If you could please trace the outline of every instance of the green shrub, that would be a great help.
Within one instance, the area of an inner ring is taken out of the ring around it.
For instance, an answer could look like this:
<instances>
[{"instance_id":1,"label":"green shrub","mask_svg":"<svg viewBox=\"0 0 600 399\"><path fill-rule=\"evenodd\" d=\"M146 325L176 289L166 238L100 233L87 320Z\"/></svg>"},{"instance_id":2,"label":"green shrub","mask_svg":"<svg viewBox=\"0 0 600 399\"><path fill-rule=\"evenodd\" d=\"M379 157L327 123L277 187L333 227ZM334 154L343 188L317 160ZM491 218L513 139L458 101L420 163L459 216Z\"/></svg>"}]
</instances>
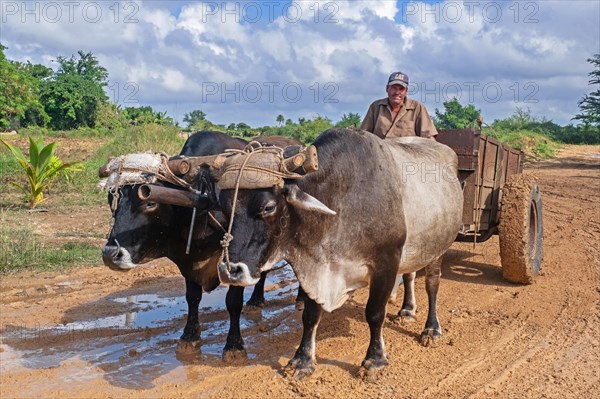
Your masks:
<instances>
[{"instance_id":1,"label":"green shrub","mask_svg":"<svg viewBox=\"0 0 600 399\"><path fill-rule=\"evenodd\" d=\"M522 129L520 130L511 130L484 128L483 132L489 136L494 137L511 147L522 150L527 157L538 158L550 158L554 156L556 151L560 148L560 145L544 134L538 133L534 131Z\"/></svg>"},{"instance_id":2,"label":"green shrub","mask_svg":"<svg viewBox=\"0 0 600 399\"><path fill-rule=\"evenodd\" d=\"M155 152L164 152L170 155L178 154L186 140L178 136L179 128L172 126L167 126L155 124L146 124L148 125L133 126L118 132L114 137L114 139L98 150L96 158L101 158L105 163L108 158L125 154L144 152L148 151Z\"/></svg>"},{"instance_id":3,"label":"green shrub","mask_svg":"<svg viewBox=\"0 0 600 399\"><path fill-rule=\"evenodd\" d=\"M45 146L41 138L35 141L30 137L29 157L27 158L19 148L5 141L0 139L0 141L10 152L16 160L27 177L28 184L24 185L14 182L11 183L24 192L29 208L33 209L40 203L45 201L44 191L48 190L57 177L61 175L66 176L81 169L82 165L77 163L64 163L54 154L56 143L51 143Z\"/></svg>"}]
</instances>

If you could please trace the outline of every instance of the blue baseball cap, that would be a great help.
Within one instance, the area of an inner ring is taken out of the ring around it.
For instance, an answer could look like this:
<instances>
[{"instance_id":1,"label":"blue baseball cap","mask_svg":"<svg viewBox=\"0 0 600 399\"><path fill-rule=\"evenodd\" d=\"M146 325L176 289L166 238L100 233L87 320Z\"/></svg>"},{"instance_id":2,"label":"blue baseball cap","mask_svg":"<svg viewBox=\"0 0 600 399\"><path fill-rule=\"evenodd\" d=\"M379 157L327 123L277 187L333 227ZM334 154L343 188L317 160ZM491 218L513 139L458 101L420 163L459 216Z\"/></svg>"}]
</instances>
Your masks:
<instances>
[{"instance_id":1,"label":"blue baseball cap","mask_svg":"<svg viewBox=\"0 0 600 399\"><path fill-rule=\"evenodd\" d=\"M405 74L401 72L393 72L389 77L388 81L387 86L398 84L406 88L408 88L409 80L408 76Z\"/></svg>"}]
</instances>

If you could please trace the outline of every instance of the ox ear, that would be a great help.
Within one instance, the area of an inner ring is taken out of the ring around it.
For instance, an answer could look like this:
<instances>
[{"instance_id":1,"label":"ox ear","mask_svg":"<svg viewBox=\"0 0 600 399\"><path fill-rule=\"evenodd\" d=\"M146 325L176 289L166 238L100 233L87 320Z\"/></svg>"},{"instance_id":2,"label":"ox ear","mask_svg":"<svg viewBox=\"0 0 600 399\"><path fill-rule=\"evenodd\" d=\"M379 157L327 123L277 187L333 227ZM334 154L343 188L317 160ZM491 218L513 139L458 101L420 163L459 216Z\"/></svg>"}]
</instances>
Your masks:
<instances>
[{"instance_id":1,"label":"ox ear","mask_svg":"<svg viewBox=\"0 0 600 399\"><path fill-rule=\"evenodd\" d=\"M301 209L310 211L314 211L325 214L330 215L336 215L336 212L332 210L325 205L321 202L312 196L302 191L297 185L293 184L294 185L286 185L285 191L286 197L286 201L290 204L297 209Z\"/></svg>"}]
</instances>

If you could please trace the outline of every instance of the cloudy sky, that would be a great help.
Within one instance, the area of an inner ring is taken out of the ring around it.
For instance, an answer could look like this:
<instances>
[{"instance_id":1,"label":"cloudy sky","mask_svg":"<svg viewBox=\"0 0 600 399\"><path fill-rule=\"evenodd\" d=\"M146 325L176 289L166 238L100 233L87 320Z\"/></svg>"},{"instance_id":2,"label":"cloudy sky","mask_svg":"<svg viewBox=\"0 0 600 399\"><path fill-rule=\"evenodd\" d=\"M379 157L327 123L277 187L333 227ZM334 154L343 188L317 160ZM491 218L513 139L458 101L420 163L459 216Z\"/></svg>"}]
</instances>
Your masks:
<instances>
[{"instance_id":1,"label":"cloudy sky","mask_svg":"<svg viewBox=\"0 0 600 399\"><path fill-rule=\"evenodd\" d=\"M431 113L455 95L462 104L475 104L488 122L511 115L517 107L528 108L537 116L544 116L560 124L567 124L578 111L577 101L592 90L587 81L592 65L585 60L600 52L600 0L526 1L397 1L380 0L358 1L220 1L204 2L182 1L0 1L0 39L8 58L56 67L55 57L91 51L110 72L107 93L112 100L124 106L149 105L181 122L185 113L197 109L204 110L211 121L222 124L245 122L252 126L275 125L277 114L295 120L300 117L327 116L335 122L345 113L354 112L363 116L372 100L385 97L385 84L390 73L400 70L409 76L411 84L409 96L424 103Z\"/></svg>"}]
</instances>

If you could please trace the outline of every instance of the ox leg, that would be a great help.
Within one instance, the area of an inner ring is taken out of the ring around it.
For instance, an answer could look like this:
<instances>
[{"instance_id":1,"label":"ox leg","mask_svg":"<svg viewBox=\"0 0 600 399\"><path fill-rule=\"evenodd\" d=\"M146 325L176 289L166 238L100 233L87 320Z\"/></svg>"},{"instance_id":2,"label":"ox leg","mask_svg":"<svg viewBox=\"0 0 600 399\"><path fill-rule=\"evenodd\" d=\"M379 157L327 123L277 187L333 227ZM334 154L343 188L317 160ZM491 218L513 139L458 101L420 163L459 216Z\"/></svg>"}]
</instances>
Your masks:
<instances>
[{"instance_id":1,"label":"ox leg","mask_svg":"<svg viewBox=\"0 0 600 399\"><path fill-rule=\"evenodd\" d=\"M408 273L403 275L404 296L401 310L399 311L398 316L402 322L412 322L416 320L415 317L417 309L414 286L416 276L416 272Z\"/></svg>"},{"instance_id":2,"label":"ox leg","mask_svg":"<svg viewBox=\"0 0 600 399\"><path fill-rule=\"evenodd\" d=\"M295 376L296 379L300 380L309 376L314 372L316 364L316 336L317 328L323 313L322 307L313 300L307 297L304 302L304 308L302 316L303 326L303 332L300 345L292 359L288 363L283 370L283 374L287 376Z\"/></svg>"},{"instance_id":3,"label":"ox leg","mask_svg":"<svg viewBox=\"0 0 600 399\"><path fill-rule=\"evenodd\" d=\"M437 295L439 287L441 272L441 257L426 267L426 290L428 298L428 314L425 326L420 338L422 345L426 346L431 345L441 337L442 333L440 324L437 315Z\"/></svg>"},{"instance_id":4,"label":"ox leg","mask_svg":"<svg viewBox=\"0 0 600 399\"><path fill-rule=\"evenodd\" d=\"M260 311L263 307L265 303L264 293L264 289L266 278L267 272L262 272L261 277L259 281L254 288L251 296L247 303L244 312L253 312Z\"/></svg>"},{"instance_id":5,"label":"ox leg","mask_svg":"<svg viewBox=\"0 0 600 399\"><path fill-rule=\"evenodd\" d=\"M200 332L200 328L198 316L198 309L202 296L202 288L197 284L187 278L185 279L186 285L186 300L188 307L187 321L182 335L178 344L178 349L185 349L198 347L201 343Z\"/></svg>"},{"instance_id":6,"label":"ox leg","mask_svg":"<svg viewBox=\"0 0 600 399\"><path fill-rule=\"evenodd\" d=\"M386 305L395 283L395 278L390 278L390 275L373 275L370 285L369 297L365 311L365 315L370 329L370 341L366 356L361 365L363 374L366 370L367 375L371 375L387 365L388 363L382 331L383 324L386 314Z\"/></svg>"},{"instance_id":7,"label":"ox leg","mask_svg":"<svg viewBox=\"0 0 600 399\"><path fill-rule=\"evenodd\" d=\"M223 352L223 361L230 362L240 357L245 358L247 357L240 329L240 318L243 306L243 297L244 287L236 286L230 286L226 296L226 306L230 316L230 325L225 346Z\"/></svg>"},{"instance_id":8,"label":"ox leg","mask_svg":"<svg viewBox=\"0 0 600 399\"><path fill-rule=\"evenodd\" d=\"M304 305L305 301L308 297L305 292L299 284L297 296L295 302L295 306L296 310L300 311L304 310Z\"/></svg>"}]
</instances>

